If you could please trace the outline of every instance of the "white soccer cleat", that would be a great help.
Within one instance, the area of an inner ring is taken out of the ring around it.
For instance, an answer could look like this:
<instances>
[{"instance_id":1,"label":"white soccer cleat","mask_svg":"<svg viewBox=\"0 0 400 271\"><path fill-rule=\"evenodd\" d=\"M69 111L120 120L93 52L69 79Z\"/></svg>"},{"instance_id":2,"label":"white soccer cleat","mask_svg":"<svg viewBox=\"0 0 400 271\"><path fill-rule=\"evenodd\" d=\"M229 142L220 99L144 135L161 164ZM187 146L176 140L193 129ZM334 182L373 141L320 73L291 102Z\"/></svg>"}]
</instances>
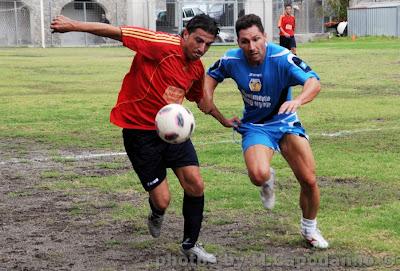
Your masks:
<instances>
[{"instance_id":1,"label":"white soccer cleat","mask_svg":"<svg viewBox=\"0 0 400 271\"><path fill-rule=\"evenodd\" d=\"M324 239L320 231L317 229L314 231L310 233L307 232L307 230L303 229L301 230L301 234L303 237L312 247L321 249L325 249L329 247L329 246L328 242Z\"/></svg>"},{"instance_id":2,"label":"white soccer cleat","mask_svg":"<svg viewBox=\"0 0 400 271\"><path fill-rule=\"evenodd\" d=\"M275 173L273 169L274 168L270 168L270 178L266 183L262 185L260 193L260 197L264 207L270 210L274 208L275 202L274 182L275 180Z\"/></svg>"},{"instance_id":3,"label":"white soccer cleat","mask_svg":"<svg viewBox=\"0 0 400 271\"><path fill-rule=\"evenodd\" d=\"M157 238L160 236L162 221L163 223L164 216L157 217L153 216L151 212L150 213L148 217L148 225L149 233L153 236L151 237Z\"/></svg>"},{"instance_id":4,"label":"white soccer cleat","mask_svg":"<svg viewBox=\"0 0 400 271\"><path fill-rule=\"evenodd\" d=\"M195 261L198 263L209 263L213 264L217 262L216 256L212 254L205 251L205 250L200 243L196 243L193 247L189 249L184 249L181 245L181 252L186 256L189 261Z\"/></svg>"}]
</instances>

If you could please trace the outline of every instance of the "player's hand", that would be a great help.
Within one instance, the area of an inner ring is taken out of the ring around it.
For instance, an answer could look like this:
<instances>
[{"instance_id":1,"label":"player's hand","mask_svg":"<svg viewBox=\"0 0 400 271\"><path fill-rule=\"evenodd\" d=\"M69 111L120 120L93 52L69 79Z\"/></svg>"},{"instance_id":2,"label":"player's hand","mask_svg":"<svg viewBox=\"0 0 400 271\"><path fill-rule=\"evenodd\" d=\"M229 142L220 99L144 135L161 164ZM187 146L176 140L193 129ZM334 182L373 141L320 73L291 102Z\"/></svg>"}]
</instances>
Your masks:
<instances>
[{"instance_id":1,"label":"player's hand","mask_svg":"<svg viewBox=\"0 0 400 271\"><path fill-rule=\"evenodd\" d=\"M300 106L301 106L301 102L300 102L296 100L291 100L293 101L287 101L281 105L280 109L279 110L278 114L286 114L295 113Z\"/></svg>"},{"instance_id":2,"label":"player's hand","mask_svg":"<svg viewBox=\"0 0 400 271\"><path fill-rule=\"evenodd\" d=\"M53 31L52 32L64 33L66 32L73 31L75 21L69 18L62 15L58 15L57 17L52 20L50 27Z\"/></svg>"},{"instance_id":3,"label":"player's hand","mask_svg":"<svg viewBox=\"0 0 400 271\"><path fill-rule=\"evenodd\" d=\"M241 123L240 118L239 118L236 116L232 117L234 118L228 119L224 119L223 123L221 124L225 127L229 128L233 127L237 128Z\"/></svg>"},{"instance_id":4,"label":"player's hand","mask_svg":"<svg viewBox=\"0 0 400 271\"><path fill-rule=\"evenodd\" d=\"M290 38L290 35L288 33L284 33L284 35L286 38Z\"/></svg>"}]
</instances>

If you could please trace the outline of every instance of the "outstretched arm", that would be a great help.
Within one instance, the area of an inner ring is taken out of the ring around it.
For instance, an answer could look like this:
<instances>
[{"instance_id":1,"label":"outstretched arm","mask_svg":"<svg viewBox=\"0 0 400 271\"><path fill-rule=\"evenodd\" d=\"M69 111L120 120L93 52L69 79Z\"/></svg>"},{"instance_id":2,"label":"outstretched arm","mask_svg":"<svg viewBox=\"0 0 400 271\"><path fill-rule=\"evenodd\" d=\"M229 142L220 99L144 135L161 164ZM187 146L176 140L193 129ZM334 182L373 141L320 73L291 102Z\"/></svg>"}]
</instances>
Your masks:
<instances>
[{"instance_id":1,"label":"outstretched arm","mask_svg":"<svg viewBox=\"0 0 400 271\"><path fill-rule=\"evenodd\" d=\"M312 101L318 94L320 92L321 86L319 80L313 77L312 77L308 79L307 79L303 87L303 89L301 93L294 99L290 101L286 101L286 102L282 104L279 110L279 114L286 113L292 113L296 112L298 108L302 105Z\"/></svg>"},{"instance_id":2,"label":"outstretched arm","mask_svg":"<svg viewBox=\"0 0 400 271\"><path fill-rule=\"evenodd\" d=\"M213 97L215 89L218 84L218 83L215 79L208 75L206 75L204 85L204 94L202 99L198 104L199 109L206 114L210 114L211 115L220 122L223 126L228 127L232 127L236 126L240 123L240 119L236 116L230 119L226 119L216 106L213 100Z\"/></svg>"},{"instance_id":3,"label":"outstretched arm","mask_svg":"<svg viewBox=\"0 0 400 271\"><path fill-rule=\"evenodd\" d=\"M76 31L74 32L85 32L93 34L98 36L107 37L115 40L122 41L122 36L120 28L108 24L95 22L85 22L73 20L69 18L62 15L60 15L52 20L50 27L54 32L63 33Z\"/></svg>"}]
</instances>

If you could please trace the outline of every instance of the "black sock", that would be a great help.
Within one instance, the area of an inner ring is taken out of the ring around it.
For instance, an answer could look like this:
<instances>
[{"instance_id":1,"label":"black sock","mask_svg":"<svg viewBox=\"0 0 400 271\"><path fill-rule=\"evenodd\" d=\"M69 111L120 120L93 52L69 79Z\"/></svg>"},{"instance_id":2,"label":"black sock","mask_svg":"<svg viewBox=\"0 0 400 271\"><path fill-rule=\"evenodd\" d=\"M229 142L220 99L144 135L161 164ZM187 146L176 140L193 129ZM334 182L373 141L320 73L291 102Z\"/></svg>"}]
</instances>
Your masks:
<instances>
[{"instance_id":1,"label":"black sock","mask_svg":"<svg viewBox=\"0 0 400 271\"><path fill-rule=\"evenodd\" d=\"M150 207L152 211L152 216L155 217L160 217L164 215L165 211L166 210L160 210L155 207L152 202L149 196L149 201Z\"/></svg>"},{"instance_id":2,"label":"black sock","mask_svg":"<svg viewBox=\"0 0 400 271\"><path fill-rule=\"evenodd\" d=\"M194 197L190 196L185 193L184 195L183 204L184 228L184 235L182 245L183 249L189 249L194 246L198 239L199 233L200 233L201 225L203 217L204 203L204 195L199 197Z\"/></svg>"}]
</instances>

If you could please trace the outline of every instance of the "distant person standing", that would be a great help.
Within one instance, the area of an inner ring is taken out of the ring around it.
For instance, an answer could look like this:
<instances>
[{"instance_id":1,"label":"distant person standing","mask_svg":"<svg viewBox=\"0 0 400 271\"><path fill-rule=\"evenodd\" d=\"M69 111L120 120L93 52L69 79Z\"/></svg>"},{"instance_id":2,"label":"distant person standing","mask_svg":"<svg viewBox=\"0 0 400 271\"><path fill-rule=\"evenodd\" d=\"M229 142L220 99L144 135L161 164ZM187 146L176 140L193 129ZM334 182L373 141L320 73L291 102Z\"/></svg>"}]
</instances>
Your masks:
<instances>
[{"instance_id":1,"label":"distant person standing","mask_svg":"<svg viewBox=\"0 0 400 271\"><path fill-rule=\"evenodd\" d=\"M280 29L280 45L290 50L291 50L292 53L296 55L296 43L294 35L295 31L295 18L292 14L291 16L292 10L292 5L290 4L286 4L284 14L280 16L278 24L278 28Z\"/></svg>"}]
</instances>

